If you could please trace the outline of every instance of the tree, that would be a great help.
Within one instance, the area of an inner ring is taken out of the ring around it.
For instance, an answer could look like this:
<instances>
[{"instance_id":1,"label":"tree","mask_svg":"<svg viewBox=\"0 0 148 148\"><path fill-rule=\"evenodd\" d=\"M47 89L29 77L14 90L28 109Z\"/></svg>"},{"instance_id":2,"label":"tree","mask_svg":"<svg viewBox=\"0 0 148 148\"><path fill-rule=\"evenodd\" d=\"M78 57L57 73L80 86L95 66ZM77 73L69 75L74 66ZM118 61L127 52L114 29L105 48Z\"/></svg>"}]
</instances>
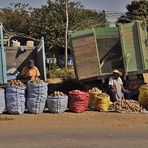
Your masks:
<instances>
[{"instance_id":1,"label":"tree","mask_svg":"<svg viewBox=\"0 0 148 148\"><path fill-rule=\"evenodd\" d=\"M66 21L65 4L65 0L59 0L51 1L53 0L48 0L47 5L43 5L41 8L35 9L34 9L31 16L32 20L30 24L30 34L32 34L34 38L39 38L44 35L47 47L50 48L54 46L65 46L65 27ZM87 9L86 9L78 2L69 2L68 4L69 24L69 30L74 31L87 28L98 27L105 27L106 25L105 13L103 12L98 12Z\"/></svg>"},{"instance_id":2,"label":"tree","mask_svg":"<svg viewBox=\"0 0 148 148\"><path fill-rule=\"evenodd\" d=\"M118 22L128 22L134 20L145 20L147 23L146 22L147 26L147 30L148 28L148 1L146 0L142 0L138 1L132 1L130 5L129 3L127 6L127 10L128 10L125 15L126 16L121 16L118 20Z\"/></svg>"},{"instance_id":3,"label":"tree","mask_svg":"<svg viewBox=\"0 0 148 148\"><path fill-rule=\"evenodd\" d=\"M10 7L4 8L1 9L0 14L0 20L3 24L6 30L14 32L21 33L29 34L29 27L30 17L31 9L33 8L29 7L29 4L23 4L19 3L15 4L16 3L12 3L11 2Z\"/></svg>"}]
</instances>

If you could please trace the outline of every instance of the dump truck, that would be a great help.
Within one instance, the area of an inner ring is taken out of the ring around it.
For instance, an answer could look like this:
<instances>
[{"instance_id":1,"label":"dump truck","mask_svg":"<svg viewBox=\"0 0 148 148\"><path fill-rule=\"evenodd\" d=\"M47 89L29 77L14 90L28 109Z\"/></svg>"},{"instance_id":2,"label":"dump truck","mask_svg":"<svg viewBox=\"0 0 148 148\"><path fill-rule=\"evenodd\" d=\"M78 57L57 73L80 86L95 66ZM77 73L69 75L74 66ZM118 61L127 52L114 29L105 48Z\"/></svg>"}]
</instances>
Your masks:
<instances>
[{"instance_id":1,"label":"dump truck","mask_svg":"<svg viewBox=\"0 0 148 148\"><path fill-rule=\"evenodd\" d=\"M0 84L5 84L8 82L6 81L12 78L12 76L13 76L18 74L22 70L24 66L27 66L27 63L29 59L33 59L35 61L35 65L38 67L41 74L41 78L45 80L46 80L46 74L45 55L45 51L44 42L44 38L42 38L36 43L38 43L37 46L32 45L31 42L27 42L31 46L22 46L17 44L10 46L10 38L6 39L5 36L6 36L5 33L2 23L0 25ZM14 75L12 73L12 71L14 71Z\"/></svg>"},{"instance_id":2,"label":"dump truck","mask_svg":"<svg viewBox=\"0 0 148 148\"><path fill-rule=\"evenodd\" d=\"M128 80L128 84L131 79L137 81L133 83L143 83L143 74L148 72L148 40L147 31L145 25L142 21L136 21L134 22L122 24L118 24L118 27L106 28L96 28L88 29L71 33L71 44L74 61L74 66L76 78L81 81L89 81L94 79L99 79L103 81L108 78L109 78L115 68L122 72L124 80Z\"/></svg>"}]
</instances>

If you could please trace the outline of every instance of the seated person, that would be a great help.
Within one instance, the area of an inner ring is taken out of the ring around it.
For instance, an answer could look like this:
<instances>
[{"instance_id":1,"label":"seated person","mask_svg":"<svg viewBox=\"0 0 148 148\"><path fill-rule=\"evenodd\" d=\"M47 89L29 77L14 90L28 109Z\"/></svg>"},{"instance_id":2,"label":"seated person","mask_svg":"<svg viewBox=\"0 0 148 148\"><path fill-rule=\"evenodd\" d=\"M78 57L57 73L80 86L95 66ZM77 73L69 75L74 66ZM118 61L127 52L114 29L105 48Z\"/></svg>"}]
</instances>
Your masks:
<instances>
[{"instance_id":1,"label":"seated person","mask_svg":"<svg viewBox=\"0 0 148 148\"><path fill-rule=\"evenodd\" d=\"M34 77L39 77L40 75L40 73L38 69L34 64L34 60L29 60L28 62L28 66L24 67L21 73L21 76L26 79L28 80L29 79L36 78Z\"/></svg>"},{"instance_id":2,"label":"seated person","mask_svg":"<svg viewBox=\"0 0 148 148\"><path fill-rule=\"evenodd\" d=\"M111 92L109 92L111 99L112 102L119 101L123 99L129 99L130 95L131 97L131 92L127 90L123 87L123 82L121 78L120 79L121 72L120 74L119 70L114 70L113 73L112 77L109 78L109 86L110 90L109 91Z\"/></svg>"}]
</instances>

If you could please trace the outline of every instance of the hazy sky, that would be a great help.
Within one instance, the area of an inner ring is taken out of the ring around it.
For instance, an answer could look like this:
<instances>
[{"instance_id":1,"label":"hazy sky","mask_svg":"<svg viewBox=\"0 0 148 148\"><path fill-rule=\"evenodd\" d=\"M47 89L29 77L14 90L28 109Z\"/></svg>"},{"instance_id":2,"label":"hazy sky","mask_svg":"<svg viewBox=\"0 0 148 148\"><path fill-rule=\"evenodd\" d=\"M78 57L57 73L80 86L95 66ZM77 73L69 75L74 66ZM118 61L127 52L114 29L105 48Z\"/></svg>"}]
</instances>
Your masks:
<instances>
[{"instance_id":1,"label":"hazy sky","mask_svg":"<svg viewBox=\"0 0 148 148\"><path fill-rule=\"evenodd\" d=\"M126 5L132 1L133 0L70 0L73 1L79 1L86 7L92 9L100 10L115 11L122 11L120 12L126 11ZM46 4L47 2L47 0L0 0L0 8L9 6L9 4L13 2L17 3L18 2L30 4L30 6L35 7L39 7L43 4Z\"/></svg>"},{"instance_id":2,"label":"hazy sky","mask_svg":"<svg viewBox=\"0 0 148 148\"><path fill-rule=\"evenodd\" d=\"M119 13L121 12L125 12L126 10L127 3L128 4L130 4L132 0L69 0L72 1L76 1L74 2L78 1L82 3L80 4L83 4L86 8L98 10L98 11L101 10L105 10L107 15L106 16L107 20L111 23L111 21L114 25L114 23L121 14ZM23 3L28 4L32 7L34 8L36 7L40 7L42 5L47 4L47 0L0 0L0 8L6 7L10 6L10 3L15 3L19 2ZM115 14L109 14L111 13L107 11L116 11Z\"/></svg>"}]
</instances>

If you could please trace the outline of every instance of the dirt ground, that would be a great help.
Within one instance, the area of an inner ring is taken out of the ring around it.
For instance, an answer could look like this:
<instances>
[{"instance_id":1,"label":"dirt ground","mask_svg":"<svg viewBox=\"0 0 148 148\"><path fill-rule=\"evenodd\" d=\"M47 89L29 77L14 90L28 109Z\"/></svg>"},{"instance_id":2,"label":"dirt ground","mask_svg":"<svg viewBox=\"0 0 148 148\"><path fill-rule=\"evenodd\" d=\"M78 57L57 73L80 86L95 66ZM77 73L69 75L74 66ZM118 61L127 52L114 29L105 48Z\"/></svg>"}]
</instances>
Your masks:
<instances>
[{"instance_id":1,"label":"dirt ground","mask_svg":"<svg viewBox=\"0 0 148 148\"><path fill-rule=\"evenodd\" d=\"M146 148L148 144L147 138L148 136L147 130L148 128L148 114L132 114L110 113L105 113L101 112L89 111L82 113L74 113L66 112L62 114L52 114L47 112L42 114L36 115L26 113L22 115L9 115L5 114L0 116L0 148L27 148L40 148L38 147L49 148L81 148L85 147L92 148L96 148L100 147L107 148L115 147L126 148L137 148L142 147Z\"/></svg>"},{"instance_id":2,"label":"dirt ground","mask_svg":"<svg viewBox=\"0 0 148 148\"><path fill-rule=\"evenodd\" d=\"M93 111L89 111L82 113L76 113L66 112L62 114L56 114L48 113L48 110L47 112L37 115L26 113L22 115L10 115L6 114L0 115L0 126L4 128L0 130L10 129L13 128L23 127L23 129L28 127L32 127L33 128L38 127L39 130L47 127L49 126L52 127L70 127L74 128L81 127L87 127L89 126L102 128L107 127L107 128L118 127L134 128L137 127L147 127L148 125L148 114L130 114L124 113L126 114L120 113L108 113Z\"/></svg>"}]
</instances>

